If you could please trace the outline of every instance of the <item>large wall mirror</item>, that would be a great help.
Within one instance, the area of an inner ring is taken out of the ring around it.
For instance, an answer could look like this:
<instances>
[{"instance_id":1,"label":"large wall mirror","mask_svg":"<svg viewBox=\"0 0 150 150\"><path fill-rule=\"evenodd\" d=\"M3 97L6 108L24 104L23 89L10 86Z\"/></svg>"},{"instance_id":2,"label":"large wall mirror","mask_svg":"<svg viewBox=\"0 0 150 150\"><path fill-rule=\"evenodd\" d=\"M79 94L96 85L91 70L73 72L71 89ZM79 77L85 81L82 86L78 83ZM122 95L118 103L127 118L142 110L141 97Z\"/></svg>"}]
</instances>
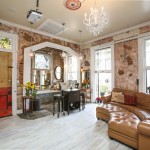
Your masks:
<instances>
[{"instance_id":1,"label":"large wall mirror","mask_svg":"<svg viewBox=\"0 0 150 150\"><path fill-rule=\"evenodd\" d=\"M54 72L55 78L58 80L62 80L63 73L62 72L62 68L60 66L56 66Z\"/></svg>"}]
</instances>

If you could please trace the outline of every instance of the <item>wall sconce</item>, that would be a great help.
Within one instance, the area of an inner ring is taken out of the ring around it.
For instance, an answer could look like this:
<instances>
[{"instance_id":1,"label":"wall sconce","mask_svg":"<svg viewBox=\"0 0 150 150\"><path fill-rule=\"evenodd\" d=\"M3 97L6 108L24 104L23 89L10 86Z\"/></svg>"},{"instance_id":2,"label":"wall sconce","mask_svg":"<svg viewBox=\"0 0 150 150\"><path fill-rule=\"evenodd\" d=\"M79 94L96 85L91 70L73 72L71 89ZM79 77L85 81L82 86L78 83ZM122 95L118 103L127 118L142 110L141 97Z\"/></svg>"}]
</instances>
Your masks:
<instances>
[{"instance_id":1,"label":"wall sconce","mask_svg":"<svg viewBox=\"0 0 150 150\"><path fill-rule=\"evenodd\" d=\"M80 70L81 70L82 73L83 71L83 67L82 66Z\"/></svg>"},{"instance_id":2,"label":"wall sconce","mask_svg":"<svg viewBox=\"0 0 150 150\"><path fill-rule=\"evenodd\" d=\"M31 57L35 56L34 55L34 53L31 49L29 55Z\"/></svg>"}]
</instances>

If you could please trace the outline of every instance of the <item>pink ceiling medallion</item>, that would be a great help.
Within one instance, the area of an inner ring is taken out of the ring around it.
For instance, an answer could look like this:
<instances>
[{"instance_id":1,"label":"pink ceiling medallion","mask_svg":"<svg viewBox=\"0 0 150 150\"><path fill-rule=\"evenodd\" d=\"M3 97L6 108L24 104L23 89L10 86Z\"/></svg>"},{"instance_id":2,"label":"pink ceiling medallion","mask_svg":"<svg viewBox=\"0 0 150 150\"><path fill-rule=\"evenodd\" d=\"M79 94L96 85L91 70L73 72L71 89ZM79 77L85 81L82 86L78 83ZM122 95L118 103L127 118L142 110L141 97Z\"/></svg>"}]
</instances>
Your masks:
<instances>
[{"instance_id":1,"label":"pink ceiling medallion","mask_svg":"<svg viewBox=\"0 0 150 150\"><path fill-rule=\"evenodd\" d=\"M85 0L64 0L64 3L65 7L71 10L76 10L80 8L81 7L81 3Z\"/></svg>"}]
</instances>

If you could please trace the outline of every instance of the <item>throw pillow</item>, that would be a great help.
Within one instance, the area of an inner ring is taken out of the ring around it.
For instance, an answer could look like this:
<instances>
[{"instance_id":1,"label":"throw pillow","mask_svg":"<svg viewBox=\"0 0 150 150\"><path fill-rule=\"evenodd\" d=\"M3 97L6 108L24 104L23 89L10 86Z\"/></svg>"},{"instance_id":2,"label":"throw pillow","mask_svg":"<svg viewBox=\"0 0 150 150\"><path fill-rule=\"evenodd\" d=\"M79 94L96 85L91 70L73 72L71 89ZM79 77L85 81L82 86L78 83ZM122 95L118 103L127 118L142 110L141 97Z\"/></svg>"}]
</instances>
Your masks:
<instances>
[{"instance_id":1,"label":"throw pillow","mask_svg":"<svg viewBox=\"0 0 150 150\"><path fill-rule=\"evenodd\" d=\"M124 96L121 92L119 95L118 93L118 97L116 101L118 103L123 103L123 105L125 101L124 100Z\"/></svg>"},{"instance_id":2,"label":"throw pillow","mask_svg":"<svg viewBox=\"0 0 150 150\"><path fill-rule=\"evenodd\" d=\"M136 96L124 95L124 100L126 105L134 105L134 107L137 103L136 98Z\"/></svg>"},{"instance_id":3,"label":"throw pillow","mask_svg":"<svg viewBox=\"0 0 150 150\"><path fill-rule=\"evenodd\" d=\"M120 97L122 94L122 92L112 92L111 101L117 102L117 101Z\"/></svg>"}]
</instances>

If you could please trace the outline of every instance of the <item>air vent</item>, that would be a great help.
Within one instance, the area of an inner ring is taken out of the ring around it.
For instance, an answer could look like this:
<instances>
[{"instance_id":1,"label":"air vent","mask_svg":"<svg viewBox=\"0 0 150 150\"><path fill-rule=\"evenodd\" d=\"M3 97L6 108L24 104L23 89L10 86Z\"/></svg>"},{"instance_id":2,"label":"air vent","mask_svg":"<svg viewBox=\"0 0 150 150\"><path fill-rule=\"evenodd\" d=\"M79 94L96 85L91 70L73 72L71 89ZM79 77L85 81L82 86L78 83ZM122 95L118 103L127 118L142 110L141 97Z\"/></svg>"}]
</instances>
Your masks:
<instances>
[{"instance_id":1,"label":"air vent","mask_svg":"<svg viewBox=\"0 0 150 150\"><path fill-rule=\"evenodd\" d=\"M40 25L37 29L44 32L55 35L58 35L63 32L63 27L64 29L63 25L53 21L49 19L48 19ZM66 28L66 26L64 30L68 29Z\"/></svg>"}]
</instances>

